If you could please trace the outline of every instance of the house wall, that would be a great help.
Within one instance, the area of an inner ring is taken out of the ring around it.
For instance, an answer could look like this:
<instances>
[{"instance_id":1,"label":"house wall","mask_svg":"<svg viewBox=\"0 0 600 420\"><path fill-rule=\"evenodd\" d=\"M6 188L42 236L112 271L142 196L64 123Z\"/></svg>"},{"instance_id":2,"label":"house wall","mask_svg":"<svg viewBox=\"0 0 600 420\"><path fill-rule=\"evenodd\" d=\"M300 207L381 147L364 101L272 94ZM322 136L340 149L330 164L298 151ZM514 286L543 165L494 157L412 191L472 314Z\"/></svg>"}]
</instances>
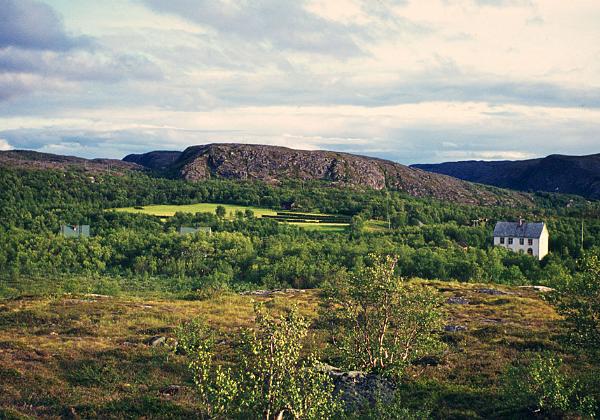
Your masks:
<instances>
[{"instance_id":1,"label":"house wall","mask_svg":"<svg viewBox=\"0 0 600 420\"><path fill-rule=\"evenodd\" d=\"M540 237L539 255L539 259L541 259L548 254L549 244L549 234L547 229L545 225L544 228Z\"/></svg>"},{"instance_id":2,"label":"house wall","mask_svg":"<svg viewBox=\"0 0 600 420\"><path fill-rule=\"evenodd\" d=\"M500 237L494 237L494 246L501 246L511 250L514 252L520 252L527 253L528 248L532 248L533 254L536 257L541 260L548 252L548 232L545 226L540 239L533 238L533 242L532 245L528 245L528 238L524 238L524 244L520 246L520 238L516 237L513 237L513 244L511 245L508 244L508 238L510 237L505 237L505 243L503 244L500 243Z\"/></svg>"}]
</instances>

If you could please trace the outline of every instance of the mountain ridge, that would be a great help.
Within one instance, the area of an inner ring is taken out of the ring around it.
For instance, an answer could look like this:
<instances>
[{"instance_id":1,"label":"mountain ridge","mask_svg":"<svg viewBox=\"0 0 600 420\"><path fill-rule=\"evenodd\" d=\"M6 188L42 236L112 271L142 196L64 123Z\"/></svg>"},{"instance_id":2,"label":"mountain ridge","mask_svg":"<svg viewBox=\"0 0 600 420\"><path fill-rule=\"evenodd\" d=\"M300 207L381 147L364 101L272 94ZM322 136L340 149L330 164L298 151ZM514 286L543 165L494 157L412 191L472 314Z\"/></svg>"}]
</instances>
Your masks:
<instances>
[{"instance_id":1,"label":"mountain ridge","mask_svg":"<svg viewBox=\"0 0 600 420\"><path fill-rule=\"evenodd\" d=\"M497 191L450 177L431 173L383 159L358 155L342 152L318 150L300 150L277 146L231 143L214 143L187 147L170 165L160 167L170 176L191 181L199 181L215 178L250 180L258 180L274 183L287 179L327 181L336 185L351 186L360 186L378 189L388 188L419 197L431 197L468 204L492 205L501 203L511 205L531 205L531 198L522 194ZM162 162L173 158L173 152L154 151L145 154L129 155L123 159L142 165L146 164L151 169L161 169L153 162L158 161Z\"/></svg>"},{"instance_id":2,"label":"mountain ridge","mask_svg":"<svg viewBox=\"0 0 600 420\"><path fill-rule=\"evenodd\" d=\"M485 161L468 161L446 162L438 164L415 164L410 167L454 177L472 182L523 191L535 191L556 192L579 195L592 199L600 199L600 154L595 154L578 156L555 154L540 158L521 160Z\"/></svg>"}]
</instances>

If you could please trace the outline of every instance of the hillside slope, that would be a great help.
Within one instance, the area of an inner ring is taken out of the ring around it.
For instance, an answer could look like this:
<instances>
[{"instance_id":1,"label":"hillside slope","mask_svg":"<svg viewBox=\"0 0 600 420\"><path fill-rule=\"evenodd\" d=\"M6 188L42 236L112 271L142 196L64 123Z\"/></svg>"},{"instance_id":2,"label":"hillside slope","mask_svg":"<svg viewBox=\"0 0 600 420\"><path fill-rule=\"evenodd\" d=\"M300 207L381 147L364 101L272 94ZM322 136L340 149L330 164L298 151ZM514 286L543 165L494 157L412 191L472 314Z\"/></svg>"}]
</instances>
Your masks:
<instances>
[{"instance_id":1,"label":"hillside slope","mask_svg":"<svg viewBox=\"0 0 600 420\"><path fill-rule=\"evenodd\" d=\"M411 167L421 169L435 173L447 175L469 181L524 191L543 191L575 194L594 199L600 199L600 154L583 156L551 155L544 158L519 161L471 161L449 162L438 164L424 164L412 165Z\"/></svg>"},{"instance_id":2,"label":"hillside slope","mask_svg":"<svg viewBox=\"0 0 600 420\"><path fill-rule=\"evenodd\" d=\"M100 158L94 159L88 159L72 156L68 156L37 152L28 150L12 150L10 151L0 151L0 167L5 167L31 169L57 169L78 168L83 169L89 172L95 172L114 171L119 172L129 170L141 170L145 168L138 164L115 159L104 159Z\"/></svg>"},{"instance_id":3,"label":"hillside slope","mask_svg":"<svg viewBox=\"0 0 600 420\"><path fill-rule=\"evenodd\" d=\"M405 192L413 196L422 197L431 197L468 204L491 205L495 204L520 205L532 203L528 196L502 191L496 191L446 176L431 173L386 160L338 152L298 150L275 146L240 144L209 144L189 147L169 166L163 166L171 176L192 181L219 178L276 182L287 179L328 181L339 185L362 186L378 189L388 188ZM149 162L150 168L156 169L155 161L163 162L173 157L172 152L152 152L144 155L129 156L125 159L142 164Z\"/></svg>"},{"instance_id":4,"label":"hillside slope","mask_svg":"<svg viewBox=\"0 0 600 420\"><path fill-rule=\"evenodd\" d=\"M167 168L181 156L182 152L178 151L155 151L141 154L131 154L124 157L122 161L135 163L153 170L163 170Z\"/></svg>"}]
</instances>

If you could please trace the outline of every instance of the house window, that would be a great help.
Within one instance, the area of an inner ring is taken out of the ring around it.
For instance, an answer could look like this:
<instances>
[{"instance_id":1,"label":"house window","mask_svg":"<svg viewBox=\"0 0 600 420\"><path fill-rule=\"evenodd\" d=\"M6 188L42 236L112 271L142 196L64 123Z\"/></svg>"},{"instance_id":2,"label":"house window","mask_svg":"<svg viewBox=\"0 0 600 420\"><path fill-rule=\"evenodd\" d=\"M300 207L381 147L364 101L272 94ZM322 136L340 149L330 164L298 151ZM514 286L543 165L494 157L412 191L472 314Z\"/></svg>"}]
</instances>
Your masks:
<instances>
[{"instance_id":1,"label":"house window","mask_svg":"<svg viewBox=\"0 0 600 420\"><path fill-rule=\"evenodd\" d=\"M531 246L533 245L533 239L528 239L528 245Z\"/></svg>"},{"instance_id":2,"label":"house window","mask_svg":"<svg viewBox=\"0 0 600 420\"><path fill-rule=\"evenodd\" d=\"M528 248L527 253L529 255L533 255L533 250L532 248Z\"/></svg>"},{"instance_id":3,"label":"house window","mask_svg":"<svg viewBox=\"0 0 600 420\"><path fill-rule=\"evenodd\" d=\"M513 244L513 239L514 238L510 237L508 239L508 244L511 245Z\"/></svg>"},{"instance_id":4,"label":"house window","mask_svg":"<svg viewBox=\"0 0 600 420\"><path fill-rule=\"evenodd\" d=\"M519 243L521 244L519 245L524 245L524 238L520 238Z\"/></svg>"},{"instance_id":5,"label":"house window","mask_svg":"<svg viewBox=\"0 0 600 420\"><path fill-rule=\"evenodd\" d=\"M505 238L504 237L500 237L500 244L504 244L505 242Z\"/></svg>"}]
</instances>

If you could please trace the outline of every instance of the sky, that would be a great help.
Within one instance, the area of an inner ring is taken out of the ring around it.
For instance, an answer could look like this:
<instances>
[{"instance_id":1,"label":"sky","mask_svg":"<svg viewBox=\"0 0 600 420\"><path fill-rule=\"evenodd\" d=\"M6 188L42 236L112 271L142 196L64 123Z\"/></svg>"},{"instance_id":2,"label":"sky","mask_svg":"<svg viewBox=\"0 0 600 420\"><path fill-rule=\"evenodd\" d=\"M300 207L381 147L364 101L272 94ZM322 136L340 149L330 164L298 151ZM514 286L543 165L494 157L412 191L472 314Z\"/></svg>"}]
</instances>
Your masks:
<instances>
[{"instance_id":1,"label":"sky","mask_svg":"<svg viewBox=\"0 0 600 420\"><path fill-rule=\"evenodd\" d=\"M600 152L600 1L592 0L47 0L0 0L0 150L25 149L87 157L121 158L127 154L159 150L182 150L191 145L224 142L271 144L303 149L335 150L386 158L406 164L466 160L526 159L556 153L580 155Z\"/></svg>"}]
</instances>

